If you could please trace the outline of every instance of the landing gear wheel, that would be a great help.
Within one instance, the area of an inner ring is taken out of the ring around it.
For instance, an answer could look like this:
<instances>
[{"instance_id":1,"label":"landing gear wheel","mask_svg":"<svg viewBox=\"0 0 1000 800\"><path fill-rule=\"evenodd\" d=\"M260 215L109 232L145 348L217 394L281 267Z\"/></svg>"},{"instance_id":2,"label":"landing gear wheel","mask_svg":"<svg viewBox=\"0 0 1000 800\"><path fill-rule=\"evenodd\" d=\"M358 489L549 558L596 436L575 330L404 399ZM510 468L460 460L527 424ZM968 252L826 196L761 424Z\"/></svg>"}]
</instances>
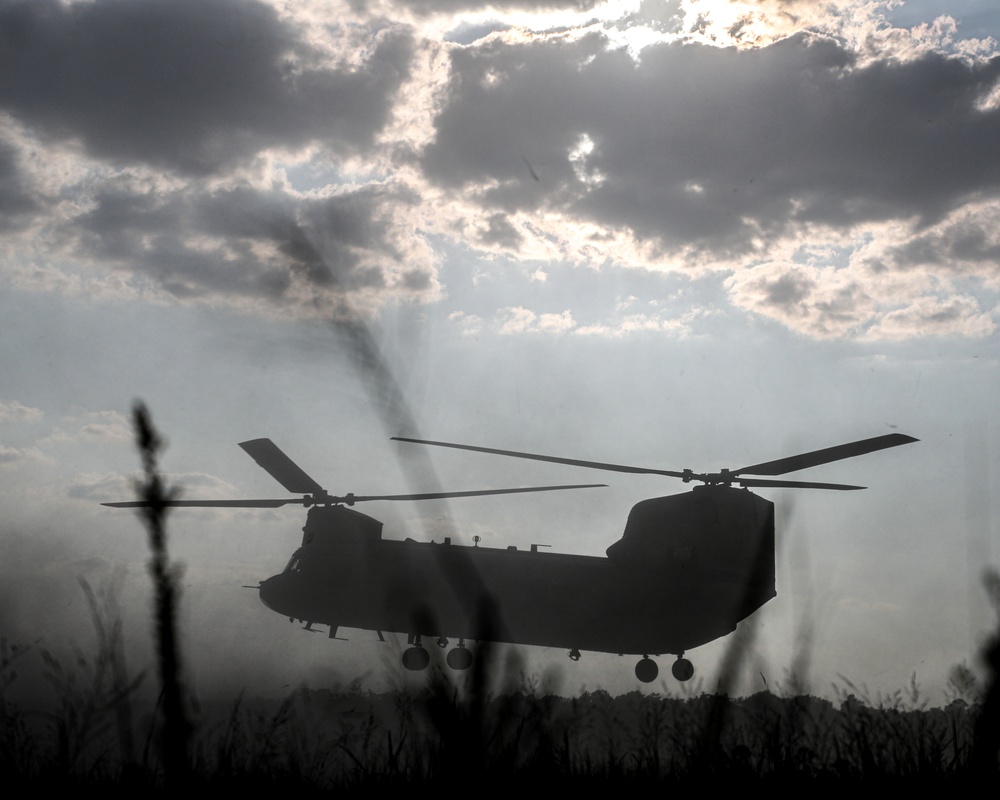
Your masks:
<instances>
[{"instance_id":1,"label":"landing gear wheel","mask_svg":"<svg viewBox=\"0 0 1000 800\"><path fill-rule=\"evenodd\" d=\"M694 669L693 664L688 660L683 658L679 658L674 663L671 668L672 673L674 678L681 682L689 680L694 675Z\"/></svg>"},{"instance_id":2,"label":"landing gear wheel","mask_svg":"<svg viewBox=\"0 0 1000 800\"><path fill-rule=\"evenodd\" d=\"M402 663L405 668L412 671L419 671L423 670L428 666L430 659L429 653L422 647L411 647L404 651L402 658Z\"/></svg>"},{"instance_id":3,"label":"landing gear wheel","mask_svg":"<svg viewBox=\"0 0 1000 800\"><path fill-rule=\"evenodd\" d=\"M636 663L635 670L635 675L642 683L649 683L655 680L658 675L658 664L647 656L643 656L641 660Z\"/></svg>"},{"instance_id":4,"label":"landing gear wheel","mask_svg":"<svg viewBox=\"0 0 1000 800\"><path fill-rule=\"evenodd\" d=\"M455 670L462 671L467 669L471 666L473 659L471 652L466 647L455 647L447 653L446 661L449 667Z\"/></svg>"}]
</instances>

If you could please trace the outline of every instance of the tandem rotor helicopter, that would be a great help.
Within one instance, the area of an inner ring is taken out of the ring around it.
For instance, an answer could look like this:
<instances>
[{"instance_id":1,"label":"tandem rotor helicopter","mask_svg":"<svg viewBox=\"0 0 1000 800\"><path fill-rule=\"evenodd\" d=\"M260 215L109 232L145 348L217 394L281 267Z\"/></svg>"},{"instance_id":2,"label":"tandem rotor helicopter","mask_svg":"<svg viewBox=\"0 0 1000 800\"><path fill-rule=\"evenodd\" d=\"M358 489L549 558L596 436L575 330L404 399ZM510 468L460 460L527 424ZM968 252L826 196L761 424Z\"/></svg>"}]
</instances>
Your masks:
<instances>
[{"instance_id":1,"label":"tandem rotor helicopter","mask_svg":"<svg viewBox=\"0 0 1000 800\"><path fill-rule=\"evenodd\" d=\"M399 441L631 474L656 474L702 484L687 492L638 502L631 510L622 535L601 557L523 550L469 546L384 539L380 521L347 507L363 501L435 499L598 487L592 484L383 496L332 496L266 437L239 444L250 456L296 498L236 500L169 500L168 507L274 508L294 503L309 508L302 542L282 572L259 583L260 598L267 607L312 631L314 624L328 625L330 639L343 627L373 630L382 641L386 631L409 636L401 661L408 670L425 670L431 658L423 643L428 638L444 649L454 639L445 661L454 670L468 669L474 659L465 642L472 640L564 648L575 661L583 650L640 656L634 674L641 682L653 682L660 670L651 656L673 655L672 675L681 682L691 678L695 669L684 653L732 632L739 623L775 596L774 505L748 489L769 487L859 490L863 486L782 480L744 476L777 476L917 441L914 437L894 433L716 473L652 469L394 436ZM118 508L148 506L144 501L104 503Z\"/></svg>"}]
</instances>

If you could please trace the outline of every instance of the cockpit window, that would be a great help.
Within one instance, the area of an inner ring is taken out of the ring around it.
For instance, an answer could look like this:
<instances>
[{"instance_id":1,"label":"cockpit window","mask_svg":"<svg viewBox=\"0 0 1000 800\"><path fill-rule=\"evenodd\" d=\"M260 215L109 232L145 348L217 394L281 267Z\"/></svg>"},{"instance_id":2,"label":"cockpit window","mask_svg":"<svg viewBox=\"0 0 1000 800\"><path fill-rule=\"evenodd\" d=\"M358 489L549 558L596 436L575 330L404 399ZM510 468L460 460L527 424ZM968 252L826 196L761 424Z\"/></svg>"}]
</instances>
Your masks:
<instances>
[{"instance_id":1,"label":"cockpit window","mask_svg":"<svg viewBox=\"0 0 1000 800\"><path fill-rule=\"evenodd\" d=\"M301 559L297 554L292 556L292 557L285 569L285 572L299 572L301 568Z\"/></svg>"}]
</instances>

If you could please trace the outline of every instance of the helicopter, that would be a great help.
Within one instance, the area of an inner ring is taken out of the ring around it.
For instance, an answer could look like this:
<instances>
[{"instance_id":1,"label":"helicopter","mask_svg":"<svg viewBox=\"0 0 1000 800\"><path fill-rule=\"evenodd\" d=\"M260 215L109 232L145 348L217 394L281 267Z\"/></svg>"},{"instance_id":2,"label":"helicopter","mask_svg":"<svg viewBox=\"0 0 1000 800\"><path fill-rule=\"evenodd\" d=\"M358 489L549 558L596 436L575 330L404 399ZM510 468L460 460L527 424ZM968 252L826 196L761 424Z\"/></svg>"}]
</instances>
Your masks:
<instances>
[{"instance_id":1,"label":"helicopter","mask_svg":"<svg viewBox=\"0 0 1000 800\"><path fill-rule=\"evenodd\" d=\"M678 681L689 681L695 669L684 653L733 632L738 624L775 596L774 504L748 490L763 487L861 490L862 486L749 477L780 475L917 441L914 437L893 433L717 473L653 469L396 436L396 441L631 474L657 474L700 484L687 492L644 500L632 507L621 538L609 546L604 557L516 549L463 545L382 538L382 522L349 508L357 503L377 500L406 501L603 487L600 483L402 495L332 496L267 438L240 443L240 447L287 490L301 498L237 500L166 500L167 507L273 508L295 503L308 508L302 541L283 571L259 583L260 600L269 608L312 631L317 624L326 625L331 640L342 627L374 631L382 642L387 631L408 636L401 664L410 671L425 670L431 661L425 638L448 650L445 661L452 670L467 670L474 662L467 641L480 641L563 648L574 662L586 651L639 656L634 675L645 684L657 679L659 668L653 656L674 655L671 672ZM103 504L118 508L148 506L144 500Z\"/></svg>"}]
</instances>

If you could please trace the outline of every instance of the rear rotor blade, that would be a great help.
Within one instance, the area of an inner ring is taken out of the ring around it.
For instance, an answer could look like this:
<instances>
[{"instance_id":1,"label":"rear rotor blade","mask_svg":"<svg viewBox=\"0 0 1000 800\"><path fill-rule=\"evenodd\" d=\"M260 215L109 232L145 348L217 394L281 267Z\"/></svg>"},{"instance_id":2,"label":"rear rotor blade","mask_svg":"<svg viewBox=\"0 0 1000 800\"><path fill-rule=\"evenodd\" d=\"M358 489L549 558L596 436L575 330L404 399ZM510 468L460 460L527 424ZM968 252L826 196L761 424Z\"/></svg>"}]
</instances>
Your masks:
<instances>
[{"instance_id":1,"label":"rear rotor blade","mask_svg":"<svg viewBox=\"0 0 1000 800\"><path fill-rule=\"evenodd\" d=\"M789 481L777 480L744 478L738 478L737 481L743 487L767 487L790 488L807 488L837 490L862 490L868 487L861 486L827 483Z\"/></svg>"},{"instance_id":2,"label":"rear rotor blade","mask_svg":"<svg viewBox=\"0 0 1000 800\"><path fill-rule=\"evenodd\" d=\"M903 434L895 433L845 444L753 465L732 471L733 475L745 474L770 475L779 475L865 454L884 449L918 441L914 438Z\"/></svg>"},{"instance_id":3,"label":"rear rotor blade","mask_svg":"<svg viewBox=\"0 0 1000 800\"><path fill-rule=\"evenodd\" d=\"M269 438L261 438L240 443L239 446L247 452L256 462L282 485L287 490L294 493L322 495L324 491L322 487L308 475L285 454Z\"/></svg>"},{"instance_id":4,"label":"rear rotor blade","mask_svg":"<svg viewBox=\"0 0 1000 800\"><path fill-rule=\"evenodd\" d=\"M539 461L634 474L654 474L680 478L685 478L685 472L644 468L606 463L549 456L490 448L459 444L391 436L392 440L479 452Z\"/></svg>"}]
</instances>

